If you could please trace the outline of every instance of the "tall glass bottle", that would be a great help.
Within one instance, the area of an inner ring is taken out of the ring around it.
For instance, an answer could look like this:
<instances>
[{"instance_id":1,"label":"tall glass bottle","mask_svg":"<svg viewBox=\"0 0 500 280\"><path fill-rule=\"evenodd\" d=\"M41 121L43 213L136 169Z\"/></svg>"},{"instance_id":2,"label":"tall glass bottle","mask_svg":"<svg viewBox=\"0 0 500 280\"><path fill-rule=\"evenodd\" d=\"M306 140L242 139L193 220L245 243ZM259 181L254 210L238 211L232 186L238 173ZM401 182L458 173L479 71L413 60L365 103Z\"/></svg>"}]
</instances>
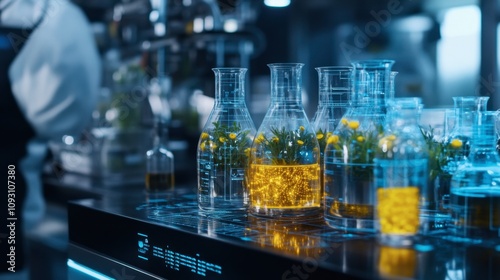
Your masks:
<instances>
[{"instance_id":1,"label":"tall glass bottle","mask_svg":"<svg viewBox=\"0 0 500 280\"><path fill-rule=\"evenodd\" d=\"M151 193L172 190L174 189L174 184L175 180L174 173L174 154L167 148L168 142L168 127L166 123L159 121L155 125L154 133L155 131L153 148L146 152L146 176L145 180L146 190Z\"/></svg>"},{"instance_id":2,"label":"tall glass bottle","mask_svg":"<svg viewBox=\"0 0 500 280\"><path fill-rule=\"evenodd\" d=\"M495 130L495 123L496 113L492 111L485 111L476 113L476 121L473 127L470 152L467 162L458 168L451 178L450 201L450 207L452 218L452 232L459 237L484 241L488 240L492 240L494 244L500 242L500 158L496 150L496 146L497 138Z\"/></svg>"},{"instance_id":3,"label":"tall glass bottle","mask_svg":"<svg viewBox=\"0 0 500 280\"><path fill-rule=\"evenodd\" d=\"M320 206L320 160L319 145L314 131L305 113L302 102L302 63L279 63L268 65L271 72L271 102L252 146L250 161L250 171L248 175L250 202L249 210L251 214L270 217L287 217L294 218L319 214Z\"/></svg>"},{"instance_id":4,"label":"tall glass bottle","mask_svg":"<svg viewBox=\"0 0 500 280\"><path fill-rule=\"evenodd\" d=\"M245 75L247 68L214 68L215 78L215 101L214 106L203 129L200 137L197 151L198 173L198 205L201 210L231 210L246 209L248 202L248 191L244 180L248 165L248 155L256 130L245 102Z\"/></svg>"},{"instance_id":5,"label":"tall glass bottle","mask_svg":"<svg viewBox=\"0 0 500 280\"><path fill-rule=\"evenodd\" d=\"M348 99L352 91L352 78L353 68L346 66L328 66L324 67L317 67L318 77L318 90L319 98L317 110L311 121L314 130L320 147L320 160L321 174L324 174L324 152L326 145L327 139L332 135L340 120L344 115L349 105ZM322 199L324 195L324 187L323 176L321 176Z\"/></svg>"},{"instance_id":6,"label":"tall glass bottle","mask_svg":"<svg viewBox=\"0 0 500 280\"><path fill-rule=\"evenodd\" d=\"M351 94L349 108L335 130L334 134L328 138L325 150L325 169L324 173L325 189L325 210L324 214L327 224L335 228L359 231L374 232L374 204L375 198L373 173L375 152L377 147L379 134L383 132L386 115L386 98L391 92L391 68L394 62L390 60L372 60L353 63L354 69L354 89Z\"/></svg>"},{"instance_id":7,"label":"tall glass bottle","mask_svg":"<svg viewBox=\"0 0 500 280\"><path fill-rule=\"evenodd\" d=\"M438 159L440 168L439 173L434 181L435 197L435 207L437 215L442 215L449 216L449 210L450 182L453 174L461 164L465 163L470 151L470 141L473 135L473 131L474 117L477 112L485 112L489 97L473 96L464 96L462 97L453 97L455 122L454 126L443 142L442 149Z\"/></svg>"},{"instance_id":8,"label":"tall glass bottle","mask_svg":"<svg viewBox=\"0 0 500 280\"><path fill-rule=\"evenodd\" d=\"M418 125L418 114L421 104L421 98L395 98L389 101L390 121L387 125L389 129L378 142L377 152L374 160L375 166L374 172L376 195L376 227L380 241L384 244L392 246L404 246L411 245L415 236L419 232L420 218L426 211L429 192L427 186L429 173L428 168L428 152L427 145Z\"/></svg>"}]
</instances>

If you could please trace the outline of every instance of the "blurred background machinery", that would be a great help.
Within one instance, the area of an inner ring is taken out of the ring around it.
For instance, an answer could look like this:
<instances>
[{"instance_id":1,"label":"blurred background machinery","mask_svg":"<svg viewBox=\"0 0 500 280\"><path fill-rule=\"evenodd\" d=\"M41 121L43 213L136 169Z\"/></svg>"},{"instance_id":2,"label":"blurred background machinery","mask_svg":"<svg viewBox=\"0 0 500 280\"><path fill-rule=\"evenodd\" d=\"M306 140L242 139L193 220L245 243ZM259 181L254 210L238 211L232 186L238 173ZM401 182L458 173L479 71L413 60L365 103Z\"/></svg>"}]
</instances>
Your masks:
<instances>
[{"instance_id":1,"label":"blurred background machinery","mask_svg":"<svg viewBox=\"0 0 500 280\"><path fill-rule=\"evenodd\" d=\"M269 99L269 71L266 64L276 62L304 62L304 104L307 115L312 116L317 104L317 74L314 67L333 65L349 65L352 60L376 58L395 59L394 71L399 71L396 81L396 96L420 96L426 108L452 107L452 96L473 95L490 95L489 109L500 109L500 99L496 93L499 85L497 52L498 0L354 0L350 1L330 0L92 0L72 0L82 8L91 23L104 65L101 101L94 113L92 125L82 139L66 139L53 145L56 157L65 169L116 179L126 174L129 181L133 176L142 181L143 154L149 144L153 123L160 119L169 123L172 149L181 161L176 166L177 172L194 172L195 151L199 133L211 109L214 95L214 78L211 69L215 67L245 67L249 69L247 76L247 103L256 125L260 124L266 111Z\"/></svg>"}]
</instances>

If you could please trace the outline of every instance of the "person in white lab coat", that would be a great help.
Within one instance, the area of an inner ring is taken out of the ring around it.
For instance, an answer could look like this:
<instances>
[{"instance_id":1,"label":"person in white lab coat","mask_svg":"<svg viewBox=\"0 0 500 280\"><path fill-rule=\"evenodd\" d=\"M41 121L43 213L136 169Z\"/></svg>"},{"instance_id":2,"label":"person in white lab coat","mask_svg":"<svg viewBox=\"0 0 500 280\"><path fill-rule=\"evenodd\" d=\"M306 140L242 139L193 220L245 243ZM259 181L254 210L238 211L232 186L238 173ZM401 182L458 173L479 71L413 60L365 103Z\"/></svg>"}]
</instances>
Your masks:
<instances>
[{"instance_id":1,"label":"person in white lab coat","mask_svg":"<svg viewBox=\"0 0 500 280\"><path fill-rule=\"evenodd\" d=\"M3 141L0 152L4 185L0 198L0 276L3 271L9 272L22 270L24 263L23 228L33 224L43 215L45 206L42 194L41 174L49 139L60 139L64 135L78 136L88 125L97 102L101 79L101 68L99 55L89 22L81 10L68 0L0 0L0 124Z\"/></svg>"}]
</instances>

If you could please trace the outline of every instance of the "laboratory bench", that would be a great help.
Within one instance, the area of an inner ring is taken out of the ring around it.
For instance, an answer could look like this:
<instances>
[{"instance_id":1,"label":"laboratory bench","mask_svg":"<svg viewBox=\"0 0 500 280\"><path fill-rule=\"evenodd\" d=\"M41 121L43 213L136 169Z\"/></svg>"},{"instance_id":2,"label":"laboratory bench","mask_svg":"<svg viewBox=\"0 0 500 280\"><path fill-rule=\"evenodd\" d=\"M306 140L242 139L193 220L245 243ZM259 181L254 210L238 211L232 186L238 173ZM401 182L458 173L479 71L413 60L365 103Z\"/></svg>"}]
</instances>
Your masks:
<instances>
[{"instance_id":1,"label":"laboratory bench","mask_svg":"<svg viewBox=\"0 0 500 280\"><path fill-rule=\"evenodd\" d=\"M414 246L407 248L394 248L380 245L373 234L348 232L334 229L326 225L321 215L311 217L306 220L270 219L249 215L244 211L226 211L208 212L199 210L197 206L195 176L189 176L172 191L159 194L146 194L142 183L109 184L97 178L64 172L58 175L53 173L44 177L45 193L48 198L47 219L29 235L31 258L36 258L37 262L31 262L31 275L41 275L55 279L159 279L500 279L500 244L493 242L466 241L451 237L446 231L440 231L418 238Z\"/></svg>"}]
</instances>

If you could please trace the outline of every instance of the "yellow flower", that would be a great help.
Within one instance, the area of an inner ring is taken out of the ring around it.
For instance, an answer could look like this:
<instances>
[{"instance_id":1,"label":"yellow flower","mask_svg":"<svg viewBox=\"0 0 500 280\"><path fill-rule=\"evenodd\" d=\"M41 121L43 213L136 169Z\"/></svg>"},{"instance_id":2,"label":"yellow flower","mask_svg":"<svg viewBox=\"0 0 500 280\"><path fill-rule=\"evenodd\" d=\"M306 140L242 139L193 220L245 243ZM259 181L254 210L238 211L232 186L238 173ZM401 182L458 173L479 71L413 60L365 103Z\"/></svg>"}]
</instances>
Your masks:
<instances>
[{"instance_id":1,"label":"yellow flower","mask_svg":"<svg viewBox=\"0 0 500 280\"><path fill-rule=\"evenodd\" d=\"M299 129L300 131L304 131L305 129L305 127L304 126L300 126Z\"/></svg>"},{"instance_id":2,"label":"yellow flower","mask_svg":"<svg viewBox=\"0 0 500 280\"><path fill-rule=\"evenodd\" d=\"M453 139L450 143L450 144L452 148L457 148L455 149L462 147L463 144L461 140L459 139Z\"/></svg>"},{"instance_id":3,"label":"yellow flower","mask_svg":"<svg viewBox=\"0 0 500 280\"><path fill-rule=\"evenodd\" d=\"M257 138L256 137L255 142L259 144L260 143L264 142L265 140L265 138L263 134L261 134L263 133L259 134Z\"/></svg>"},{"instance_id":4,"label":"yellow flower","mask_svg":"<svg viewBox=\"0 0 500 280\"><path fill-rule=\"evenodd\" d=\"M200 150L203 151L205 150L206 143L204 142L203 141L200 145Z\"/></svg>"},{"instance_id":5,"label":"yellow flower","mask_svg":"<svg viewBox=\"0 0 500 280\"><path fill-rule=\"evenodd\" d=\"M350 123L349 122L347 119L343 118L339 121L345 126L346 126Z\"/></svg>"},{"instance_id":6,"label":"yellow flower","mask_svg":"<svg viewBox=\"0 0 500 280\"><path fill-rule=\"evenodd\" d=\"M339 136L337 135L333 135L329 137L327 141L328 144L335 144L339 142Z\"/></svg>"},{"instance_id":7,"label":"yellow flower","mask_svg":"<svg viewBox=\"0 0 500 280\"><path fill-rule=\"evenodd\" d=\"M278 137L274 137L273 136L272 141L276 143L279 142L279 138Z\"/></svg>"},{"instance_id":8,"label":"yellow flower","mask_svg":"<svg viewBox=\"0 0 500 280\"><path fill-rule=\"evenodd\" d=\"M205 143L201 144L203 145L203 149L207 148L206 147L207 144L208 146L212 151L216 149L218 146L214 143L216 142L211 141L207 141L205 145Z\"/></svg>"},{"instance_id":9,"label":"yellow flower","mask_svg":"<svg viewBox=\"0 0 500 280\"><path fill-rule=\"evenodd\" d=\"M244 154L248 157L250 156L251 148L247 148L244 150Z\"/></svg>"},{"instance_id":10,"label":"yellow flower","mask_svg":"<svg viewBox=\"0 0 500 280\"><path fill-rule=\"evenodd\" d=\"M333 135L333 133L331 132L327 132L326 138L328 139L329 137Z\"/></svg>"},{"instance_id":11,"label":"yellow flower","mask_svg":"<svg viewBox=\"0 0 500 280\"><path fill-rule=\"evenodd\" d=\"M204 139L202 140L209 138L209 134L205 132L204 131L201 135L201 139Z\"/></svg>"},{"instance_id":12,"label":"yellow flower","mask_svg":"<svg viewBox=\"0 0 500 280\"><path fill-rule=\"evenodd\" d=\"M226 142L227 139L224 137L219 137L219 141L222 143Z\"/></svg>"},{"instance_id":13,"label":"yellow flower","mask_svg":"<svg viewBox=\"0 0 500 280\"><path fill-rule=\"evenodd\" d=\"M355 139L359 142L362 142L366 139L362 136L359 136Z\"/></svg>"},{"instance_id":14,"label":"yellow flower","mask_svg":"<svg viewBox=\"0 0 500 280\"><path fill-rule=\"evenodd\" d=\"M360 121L349 121L348 123L348 127L354 130L357 130L355 129L359 128L360 123L358 122Z\"/></svg>"},{"instance_id":15,"label":"yellow flower","mask_svg":"<svg viewBox=\"0 0 500 280\"><path fill-rule=\"evenodd\" d=\"M229 138L233 140L236 139L237 135L236 133L230 133L229 136Z\"/></svg>"},{"instance_id":16,"label":"yellow flower","mask_svg":"<svg viewBox=\"0 0 500 280\"><path fill-rule=\"evenodd\" d=\"M316 136L318 140L320 140L324 138L324 134L320 133L319 132Z\"/></svg>"},{"instance_id":17,"label":"yellow flower","mask_svg":"<svg viewBox=\"0 0 500 280\"><path fill-rule=\"evenodd\" d=\"M300 140L299 140L296 142L300 145L303 145L304 143L304 141Z\"/></svg>"},{"instance_id":18,"label":"yellow flower","mask_svg":"<svg viewBox=\"0 0 500 280\"><path fill-rule=\"evenodd\" d=\"M393 144L393 140L397 139L396 138L394 135L390 135L385 137L384 137L379 140L379 147L385 152L392 148Z\"/></svg>"}]
</instances>

